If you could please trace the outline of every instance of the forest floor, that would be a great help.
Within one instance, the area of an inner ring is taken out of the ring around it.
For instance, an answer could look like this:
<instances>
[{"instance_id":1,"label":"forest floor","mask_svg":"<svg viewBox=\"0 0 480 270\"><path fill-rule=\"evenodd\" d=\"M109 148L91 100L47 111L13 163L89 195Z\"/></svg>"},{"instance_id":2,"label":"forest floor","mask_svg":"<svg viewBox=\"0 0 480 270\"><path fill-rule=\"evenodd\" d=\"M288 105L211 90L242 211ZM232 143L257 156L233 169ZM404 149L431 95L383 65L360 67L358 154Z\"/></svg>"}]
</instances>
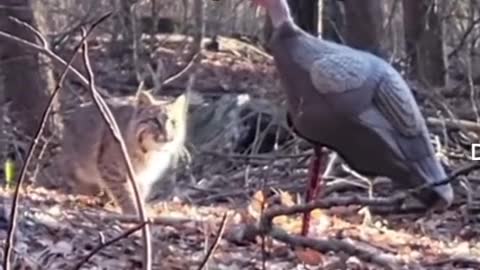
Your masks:
<instances>
[{"instance_id":1,"label":"forest floor","mask_svg":"<svg viewBox=\"0 0 480 270\"><path fill-rule=\"evenodd\" d=\"M355 204L331 206L314 211L309 236L311 240L320 240L321 252L301 248L295 238L287 244L266 236L264 248L260 236L248 237L248 224L255 224L259 219L263 197L259 191L262 182L271 195L267 200L270 207L289 207L296 204L305 184L308 153L290 158L304 161L295 163L296 169L286 170L285 163L250 163L244 157L220 153L218 159L238 159L236 165L214 173L194 176L194 187L188 190L176 189L173 198L154 204L151 210L155 217L152 231L154 248L153 269L198 269L209 247L213 244L221 226L224 230L206 269L263 269L268 269L480 269L480 210L479 205L480 173L473 173L454 184L457 196L455 202L448 210L436 213L426 213L414 210L382 210L371 207L371 217L362 205ZM78 196L26 185L21 195L14 253L18 269L71 269L97 246L119 235L129 227L127 220L115 215L115 208L102 197ZM253 46L231 39L220 39L220 52L204 51L199 62L196 90L205 94L248 93L254 96L282 100L272 60ZM139 234L133 234L99 251L80 269L141 269L142 243ZM93 66L100 86L124 93L134 91L137 87L127 57L113 58L100 46L92 51ZM333 201L368 194L368 187L350 174L332 177L326 182L330 191L323 200ZM186 52L178 52L184 43L181 38L168 41L164 39L150 59L162 58L166 74L173 74L184 65ZM442 157L452 170L468 162L467 153L454 139L442 146ZM468 96L461 94L442 99L460 119L471 114ZM300 215L276 217L274 225L295 237L301 231ZM0 240L4 243L12 190L0 189L3 207L0 211ZM165 90L165 94L178 93L185 85L188 78L181 78ZM433 117L437 111L428 98L419 98L425 113ZM388 186L380 184L373 187L373 197L392 195ZM266 174L265 164L276 168L270 173ZM431 127L441 137L442 128ZM204 157L200 155L193 162L201 163ZM210 164L201 164L206 172ZM222 219L226 213L227 217L223 224Z\"/></svg>"}]
</instances>

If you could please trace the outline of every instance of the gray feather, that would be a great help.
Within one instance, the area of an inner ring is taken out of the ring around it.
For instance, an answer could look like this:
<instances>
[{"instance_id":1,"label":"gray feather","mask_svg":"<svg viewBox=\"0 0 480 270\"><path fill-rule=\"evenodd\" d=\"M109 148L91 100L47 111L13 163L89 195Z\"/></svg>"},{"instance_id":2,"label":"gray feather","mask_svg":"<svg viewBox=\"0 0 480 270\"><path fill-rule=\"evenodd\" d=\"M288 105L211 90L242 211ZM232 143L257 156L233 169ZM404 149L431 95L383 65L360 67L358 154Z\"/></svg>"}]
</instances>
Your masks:
<instances>
[{"instance_id":1,"label":"gray feather","mask_svg":"<svg viewBox=\"0 0 480 270\"><path fill-rule=\"evenodd\" d=\"M390 67L386 67L383 77L378 89L374 95L374 104L390 123L395 127L398 132L405 136L418 136L422 131L422 125L423 119L413 96L410 91L408 86L398 73Z\"/></svg>"},{"instance_id":2,"label":"gray feather","mask_svg":"<svg viewBox=\"0 0 480 270\"><path fill-rule=\"evenodd\" d=\"M321 94L338 93L360 88L365 83L369 76L365 71L370 69L370 63L358 58L355 54L345 53L347 54L330 54L320 58L313 63L310 70L310 77L314 86Z\"/></svg>"},{"instance_id":3,"label":"gray feather","mask_svg":"<svg viewBox=\"0 0 480 270\"><path fill-rule=\"evenodd\" d=\"M425 122L409 88L399 73L383 60L371 54L310 36L293 24L285 23L274 31L271 42L271 48L280 77L286 90L289 115L293 125L300 136L317 145L326 146L334 150L355 170L366 175L382 175L390 178L401 187L410 188L443 180L445 173L440 163L435 157ZM453 199L453 191L449 184L443 186L425 189L416 197L427 205L449 205Z\"/></svg>"}]
</instances>

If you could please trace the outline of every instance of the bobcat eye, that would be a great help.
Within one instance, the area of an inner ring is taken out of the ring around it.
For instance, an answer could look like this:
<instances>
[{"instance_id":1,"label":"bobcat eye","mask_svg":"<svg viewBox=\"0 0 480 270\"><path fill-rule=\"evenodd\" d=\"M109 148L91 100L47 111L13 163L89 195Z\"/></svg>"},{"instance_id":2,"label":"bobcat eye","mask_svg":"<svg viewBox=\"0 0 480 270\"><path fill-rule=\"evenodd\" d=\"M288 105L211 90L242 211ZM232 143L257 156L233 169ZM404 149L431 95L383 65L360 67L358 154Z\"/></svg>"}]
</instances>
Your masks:
<instances>
[{"instance_id":1,"label":"bobcat eye","mask_svg":"<svg viewBox=\"0 0 480 270\"><path fill-rule=\"evenodd\" d=\"M163 129L167 121L167 116L163 114L156 116L154 120L159 129Z\"/></svg>"}]
</instances>

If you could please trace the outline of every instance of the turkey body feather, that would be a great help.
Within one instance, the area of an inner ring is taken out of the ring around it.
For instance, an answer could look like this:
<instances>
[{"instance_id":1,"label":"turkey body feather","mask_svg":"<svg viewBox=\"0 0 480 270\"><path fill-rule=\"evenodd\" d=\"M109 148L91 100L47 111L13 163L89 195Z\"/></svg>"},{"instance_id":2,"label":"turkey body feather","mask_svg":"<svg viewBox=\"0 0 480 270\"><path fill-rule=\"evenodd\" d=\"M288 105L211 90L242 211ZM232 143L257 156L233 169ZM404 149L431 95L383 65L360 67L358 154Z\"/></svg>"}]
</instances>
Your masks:
<instances>
[{"instance_id":1,"label":"turkey body feather","mask_svg":"<svg viewBox=\"0 0 480 270\"><path fill-rule=\"evenodd\" d=\"M445 179L446 175L440 163L435 157L434 149L430 141L427 126L416 102L408 86L399 73L389 64L375 55L314 37L304 32L292 23L287 22L278 27L274 32L270 44L279 73L287 94L290 121L299 135L315 144L326 146L339 153L348 164L357 171L369 176L380 175L386 176L402 187L410 188L427 183L433 183ZM452 187L448 184L422 190L418 197L425 205L440 203L449 205L453 199Z\"/></svg>"}]
</instances>

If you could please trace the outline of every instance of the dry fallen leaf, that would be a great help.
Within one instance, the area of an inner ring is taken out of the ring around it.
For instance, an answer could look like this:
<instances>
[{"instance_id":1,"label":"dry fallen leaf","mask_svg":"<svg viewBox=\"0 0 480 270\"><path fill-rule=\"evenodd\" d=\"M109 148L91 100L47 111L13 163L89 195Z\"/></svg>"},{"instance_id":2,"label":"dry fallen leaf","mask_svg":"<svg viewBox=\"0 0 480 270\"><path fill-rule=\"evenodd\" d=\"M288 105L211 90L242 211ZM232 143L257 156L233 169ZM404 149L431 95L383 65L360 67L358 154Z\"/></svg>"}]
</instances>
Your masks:
<instances>
[{"instance_id":1,"label":"dry fallen leaf","mask_svg":"<svg viewBox=\"0 0 480 270\"><path fill-rule=\"evenodd\" d=\"M317 251L307 248L306 249L302 248L296 248L294 252L299 260L304 263L308 265L319 265L323 264L323 254Z\"/></svg>"},{"instance_id":2,"label":"dry fallen leaf","mask_svg":"<svg viewBox=\"0 0 480 270\"><path fill-rule=\"evenodd\" d=\"M293 198L290 193L284 191L280 191L280 197L281 203L283 206L290 207L294 206L296 204Z\"/></svg>"}]
</instances>

